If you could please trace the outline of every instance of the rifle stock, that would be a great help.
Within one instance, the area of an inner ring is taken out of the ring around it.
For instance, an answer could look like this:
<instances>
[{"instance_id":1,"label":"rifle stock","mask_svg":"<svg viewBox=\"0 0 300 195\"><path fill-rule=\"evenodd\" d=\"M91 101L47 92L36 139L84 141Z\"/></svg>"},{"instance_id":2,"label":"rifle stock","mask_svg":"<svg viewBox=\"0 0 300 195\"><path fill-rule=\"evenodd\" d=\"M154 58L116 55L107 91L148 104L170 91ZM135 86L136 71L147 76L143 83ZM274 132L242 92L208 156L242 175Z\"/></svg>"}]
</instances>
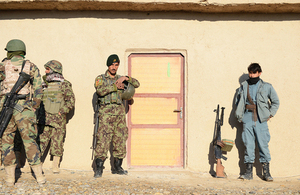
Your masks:
<instances>
[{"instance_id":1,"label":"rifle stock","mask_svg":"<svg viewBox=\"0 0 300 195\"><path fill-rule=\"evenodd\" d=\"M30 75L27 74L23 72L20 72L19 77L17 81L13 87L10 93L6 94L4 103L1 111L0 118L0 138L2 138L3 134L9 123L13 114L13 110L17 104L19 99L26 97L26 95L18 95L18 92L27 84L30 79Z\"/></svg>"}]
</instances>

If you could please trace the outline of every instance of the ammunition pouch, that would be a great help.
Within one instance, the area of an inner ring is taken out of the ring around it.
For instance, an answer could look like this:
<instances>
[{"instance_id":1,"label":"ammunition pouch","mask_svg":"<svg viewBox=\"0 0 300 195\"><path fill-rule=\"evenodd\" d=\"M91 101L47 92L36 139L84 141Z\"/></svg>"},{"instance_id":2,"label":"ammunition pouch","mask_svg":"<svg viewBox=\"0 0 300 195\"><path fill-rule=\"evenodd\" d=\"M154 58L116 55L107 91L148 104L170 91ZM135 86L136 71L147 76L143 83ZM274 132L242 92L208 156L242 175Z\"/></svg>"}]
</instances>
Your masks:
<instances>
[{"instance_id":1,"label":"ammunition pouch","mask_svg":"<svg viewBox=\"0 0 300 195\"><path fill-rule=\"evenodd\" d=\"M122 90L118 90L116 91L115 91L104 96L101 96L99 99L100 105L114 104L118 104L121 105L122 103ZM114 83L110 80L105 78L105 75L101 75L103 80L106 85L111 85ZM119 77L119 75L116 76Z\"/></svg>"},{"instance_id":2,"label":"ammunition pouch","mask_svg":"<svg viewBox=\"0 0 300 195\"><path fill-rule=\"evenodd\" d=\"M61 89L61 82L51 82L53 83L49 83L48 86L44 91L43 101L45 109L46 112L52 114L58 114L60 109L61 108L62 108L65 102L64 103L64 98Z\"/></svg>"}]
</instances>

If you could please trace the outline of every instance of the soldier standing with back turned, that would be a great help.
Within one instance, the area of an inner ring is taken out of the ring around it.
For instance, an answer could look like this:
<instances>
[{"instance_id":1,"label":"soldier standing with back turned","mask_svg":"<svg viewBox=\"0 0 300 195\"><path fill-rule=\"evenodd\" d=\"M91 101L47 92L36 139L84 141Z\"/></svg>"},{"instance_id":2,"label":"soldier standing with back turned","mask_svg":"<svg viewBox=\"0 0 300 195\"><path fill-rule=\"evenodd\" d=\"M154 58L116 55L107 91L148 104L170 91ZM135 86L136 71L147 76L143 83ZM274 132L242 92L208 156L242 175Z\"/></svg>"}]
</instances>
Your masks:
<instances>
[{"instance_id":1,"label":"soldier standing with back turned","mask_svg":"<svg viewBox=\"0 0 300 195\"><path fill-rule=\"evenodd\" d=\"M66 132L66 115L74 108L75 102L75 97L73 92L71 83L64 78L62 74L62 65L59 61L51 60L44 65L46 75L43 76L43 103L45 111L45 126L43 132L40 136L40 147L42 155L43 155L50 141L50 153L53 157L52 169L53 173L59 173L59 166L60 160L63 154L63 148L64 140Z\"/></svg>"},{"instance_id":2,"label":"soldier standing with back turned","mask_svg":"<svg viewBox=\"0 0 300 195\"><path fill-rule=\"evenodd\" d=\"M2 140L3 163L5 167L6 175L6 183L11 186L15 184L15 179L16 157L14 151L14 139L17 129L19 130L25 149L28 162L34 172L36 179L39 184L43 184L47 181L42 173L42 168L40 158L40 153L39 148L35 140L37 136L37 131L35 111L39 106L41 101L42 95L41 77L37 66L28 60L24 60L26 52L26 48L24 42L17 39L13 39L8 42L5 49L7 52L7 58L4 62L0 63L1 98L1 103L2 105L5 99L5 94L9 93L18 79L21 70L30 76L30 80L21 90L18 94L22 95L26 95L26 97L18 100L17 105L13 111L13 115L3 135Z\"/></svg>"},{"instance_id":3,"label":"soldier standing with back turned","mask_svg":"<svg viewBox=\"0 0 300 195\"><path fill-rule=\"evenodd\" d=\"M105 74L100 75L96 77L95 82L95 88L100 100L99 119L99 126L97 136L97 145L95 151L95 155L96 169L94 177L102 177L104 160L105 162L111 141L114 148L112 148L114 160L112 172L114 174L126 175L128 172L121 167L122 162L126 155L126 143L128 136L128 129L126 125L125 111L125 107L122 103L122 94L124 87L124 81L132 84L135 89L140 86L139 82L135 79L131 77L127 76L123 76L117 75L117 71L120 63L119 57L115 54L108 56L107 63L108 69Z\"/></svg>"}]
</instances>

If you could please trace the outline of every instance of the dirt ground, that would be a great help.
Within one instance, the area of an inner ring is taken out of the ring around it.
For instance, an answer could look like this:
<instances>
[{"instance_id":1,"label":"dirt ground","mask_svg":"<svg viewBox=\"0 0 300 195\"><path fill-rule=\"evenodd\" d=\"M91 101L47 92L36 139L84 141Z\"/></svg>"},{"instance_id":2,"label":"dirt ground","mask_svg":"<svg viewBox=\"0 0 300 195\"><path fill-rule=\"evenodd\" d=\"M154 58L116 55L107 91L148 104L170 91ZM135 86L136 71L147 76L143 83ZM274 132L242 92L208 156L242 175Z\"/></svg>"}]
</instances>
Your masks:
<instances>
[{"instance_id":1,"label":"dirt ground","mask_svg":"<svg viewBox=\"0 0 300 195\"><path fill-rule=\"evenodd\" d=\"M109 170L105 170L102 178L94 179L92 171L67 170L62 169L60 174L53 174L50 169L43 169L48 182L42 185L37 184L32 174L28 174L20 173L17 169L17 181L14 187L8 187L5 183L5 170L0 170L0 188L1 186L0 194L88 194L195 194L283 194L300 194L300 176L284 178L274 178L274 182L265 182L255 175L253 180L249 181L242 181L237 179L238 175L230 175L225 179L221 179L213 178L209 173L193 172L185 170L129 170L128 176L115 175L111 174Z\"/></svg>"}]
</instances>

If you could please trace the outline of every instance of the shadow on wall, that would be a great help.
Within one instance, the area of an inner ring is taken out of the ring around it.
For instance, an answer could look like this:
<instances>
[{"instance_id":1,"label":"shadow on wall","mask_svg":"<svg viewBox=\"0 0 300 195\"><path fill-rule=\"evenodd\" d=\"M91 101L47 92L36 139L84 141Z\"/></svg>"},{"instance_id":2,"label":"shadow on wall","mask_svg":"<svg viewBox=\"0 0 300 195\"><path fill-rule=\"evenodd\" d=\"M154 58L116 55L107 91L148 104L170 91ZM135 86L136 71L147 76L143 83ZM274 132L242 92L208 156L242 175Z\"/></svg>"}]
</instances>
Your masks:
<instances>
[{"instance_id":1,"label":"shadow on wall","mask_svg":"<svg viewBox=\"0 0 300 195\"><path fill-rule=\"evenodd\" d=\"M244 155L245 149L244 144L242 140L243 124L238 122L235 116L235 112L236 108L235 102L236 98L239 88L238 87L235 91L234 98L233 96L232 106L228 121L232 129L236 128L236 132L235 145L236 149L237 147L239 160L238 166L240 167L240 173L238 174L242 174L245 172ZM214 151L214 147L213 142L210 143L208 161L209 159L210 168L209 172L214 178L216 174L214 170L214 164L216 164L216 161ZM262 167L258 159L259 159L259 152L258 147L256 142L256 147L255 154L256 158L255 159L254 166L256 169L256 175L261 178L262 178ZM243 73L239 78L239 83L240 85L249 78L248 74Z\"/></svg>"}]
</instances>

